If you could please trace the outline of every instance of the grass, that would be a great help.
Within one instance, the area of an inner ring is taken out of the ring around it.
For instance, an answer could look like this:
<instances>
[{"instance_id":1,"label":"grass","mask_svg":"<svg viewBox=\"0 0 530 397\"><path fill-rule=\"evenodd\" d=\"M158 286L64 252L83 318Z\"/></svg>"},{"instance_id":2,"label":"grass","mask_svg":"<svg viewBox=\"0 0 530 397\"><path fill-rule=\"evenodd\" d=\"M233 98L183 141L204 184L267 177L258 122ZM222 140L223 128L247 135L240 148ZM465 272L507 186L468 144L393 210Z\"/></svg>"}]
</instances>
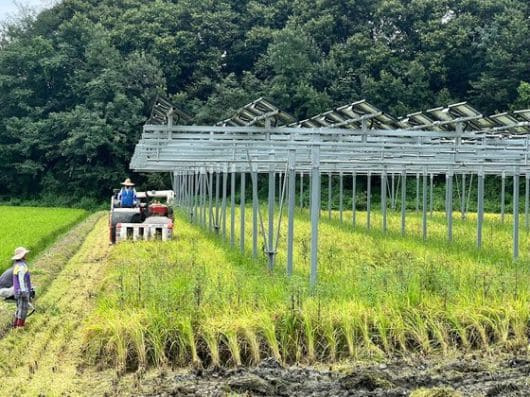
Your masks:
<instances>
[{"instance_id":1,"label":"grass","mask_svg":"<svg viewBox=\"0 0 530 397\"><path fill-rule=\"evenodd\" d=\"M400 235L399 214L389 213L389 232L383 233L380 228L380 213L372 213L372 230L339 223L336 212L332 220L322 219L320 230L319 283L316 291L308 290L310 227L306 212L297 215L295 237L295 272L290 280L285 275L285 242L282 236L275 271L267 272L264 257L254 261L250 256L250 234L246 235L247 249L243 255L215 236L189 224L181 215L176 221L177 239L168 243L148 242L119 244L112 250L109 260L112 266L96 310L86 324L85 342L89 361L115 366L122 370L157 365L229 365L252 364L265 357L272 356L284 362L331 362L344 359L381 358L413 352L428 354L446 354L455 349L464 350L497 348L511 350L526 347L530 310L527 303L530 297L529 247L528 234L521 232L521 259L515 263L511 259L511 229L508 217L503 225L495 215L487 215L484 230L484 248L479 251L474 247L475 225L471 214L465 222L455 216L454 244L445 242L445 216L438 212L429 218L429 237L426 243L421 240L421 215L408 214L406 238ZM246 215L246 231L251 232L251 212ZM239 227L237 215L235 244L238 248ZM358 212L357 220L361 226L366 213ZM351 213L344 213L344 219L351 219Z\"/></svg>"},{"instance_id":2,"label":"grass","mask_svg":"<svg viewBox=\"0 0 530 397\"><path fill-rule=\"evenodd\" d=\"M32 258L55 240L57 236L63 233L81 220L87 216L87 211L79 209L53 208L19 207L0 206L0 272L4 271L12 263L11 258L16 247L23 246L31 250L29 257Z\"/></svg>"}]
</instances>

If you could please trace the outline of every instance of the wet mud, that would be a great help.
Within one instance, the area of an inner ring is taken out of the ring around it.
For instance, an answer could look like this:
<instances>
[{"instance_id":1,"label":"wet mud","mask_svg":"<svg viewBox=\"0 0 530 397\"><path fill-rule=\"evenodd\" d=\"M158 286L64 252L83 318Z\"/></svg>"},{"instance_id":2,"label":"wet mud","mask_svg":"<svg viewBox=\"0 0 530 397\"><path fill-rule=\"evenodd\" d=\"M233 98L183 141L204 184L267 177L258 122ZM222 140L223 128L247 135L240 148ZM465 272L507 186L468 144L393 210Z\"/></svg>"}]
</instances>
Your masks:
<instances>
[{"instance_id":1,"label":"wet mud","mask_svg":"<svg viewBox=\"0 0 530 397\"><path fill-rule=\"evenodd\" d=\"M176 373L168 372L149 380L142 381L137 395L148 396L354 396L402 396L425 397L482 396L530 396L530 358L526 355L522 357L513 356L490 358L461 357L441 362L418 359L414 360L395 360L384 363L369 363L344 365L333 370L298 366L283 367L276 361L269 359L263 361L256 367L247 368L195 370L185 373Z\"/></svg>"}]
</instances>

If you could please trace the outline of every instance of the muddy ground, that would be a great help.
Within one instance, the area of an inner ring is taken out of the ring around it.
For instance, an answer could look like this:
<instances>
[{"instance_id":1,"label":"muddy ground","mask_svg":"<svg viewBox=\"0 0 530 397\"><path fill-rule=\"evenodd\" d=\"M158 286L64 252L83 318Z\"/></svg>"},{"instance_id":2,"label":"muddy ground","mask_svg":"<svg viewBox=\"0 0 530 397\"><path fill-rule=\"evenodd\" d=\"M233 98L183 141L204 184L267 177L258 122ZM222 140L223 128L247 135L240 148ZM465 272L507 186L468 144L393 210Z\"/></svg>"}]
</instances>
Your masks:
<instances>
[{"instance_id":1,"label":"muddy ground","mask_svg":"<svg viewBox=\"0 0 530 397\"><path fill-rule=\"evenodd\" d=\"M530 396L530 357L525 355L490 358L464 357L454 358L441 363L422 359L390 361L384 364L350 364L330 370L293 366L285 368L275 361L268 359L253 368L195 370L187 373L166 372L150 378L146 377L138 382L137 396L221 396L234 395L257 396L368 396L434 396L438 397L457 396Z\"/></svg>"}]
</instances>

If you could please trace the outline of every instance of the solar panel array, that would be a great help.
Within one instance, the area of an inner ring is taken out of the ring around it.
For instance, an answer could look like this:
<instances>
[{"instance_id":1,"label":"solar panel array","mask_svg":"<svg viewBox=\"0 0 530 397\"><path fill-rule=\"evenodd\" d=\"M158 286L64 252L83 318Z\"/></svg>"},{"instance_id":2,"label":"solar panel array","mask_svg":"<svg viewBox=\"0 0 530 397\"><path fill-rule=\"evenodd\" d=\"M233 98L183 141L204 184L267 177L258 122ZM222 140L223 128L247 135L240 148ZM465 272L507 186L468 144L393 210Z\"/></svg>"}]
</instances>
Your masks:
<instances>
[{"instance_id":1,"label":"solar panel array","mask_svg":"<svg viewBox=\"0 0 530 397\"><path fill-rule=\"evenodd\" d=\"M528 161L530 124L530 110L502 113L487 117L465 102L414 113L398 119L385 113L365 100L357 101L297 122L294 118L262 97L241 108L231 117L212 126L183 126L191 119L167 100L158 97L151 117L137 146L131 162L131 169L146 171L171 170L195 167L237 165L239 170L248 169L249 155L258 163L260 170L266 170L273 164L283 169L289 150L296 150L298 170L311 169L311 150L317 132L321 149L321 169L325 172L400 172L405 169L408 173L429 172L434 173L457 172L514 173L516 167L522 172L530 172ZM172 125L176 118L181 125Z\"/></svg>"}]
</instances>

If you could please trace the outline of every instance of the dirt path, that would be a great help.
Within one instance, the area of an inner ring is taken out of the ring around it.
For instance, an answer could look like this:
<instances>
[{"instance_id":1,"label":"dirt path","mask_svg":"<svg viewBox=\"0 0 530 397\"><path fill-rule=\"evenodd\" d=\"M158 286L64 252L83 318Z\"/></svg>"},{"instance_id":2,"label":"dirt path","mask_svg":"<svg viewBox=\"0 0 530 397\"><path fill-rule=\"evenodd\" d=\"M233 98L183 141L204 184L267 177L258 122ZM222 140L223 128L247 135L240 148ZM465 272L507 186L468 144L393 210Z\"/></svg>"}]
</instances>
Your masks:
<instances>
[{"instance_id":1,"label":"dirt path","mask_svg":"<svg viewBox=\"0 0 530 397\"><path fill-rule=\"evenodd\" d=\"M87 374L82 374L78 369L82 360L82 338L81 331L83 320L93 307L97 291L105 273L106 260L109 248L107 226L107 217L99 219L77 252L58 274L38 301L39 314L28 319L26 330L11 330L0 342L0 374L2 395L10 396L21 395L87 395L97 381Z\"/></svg>"}]
</instances>

